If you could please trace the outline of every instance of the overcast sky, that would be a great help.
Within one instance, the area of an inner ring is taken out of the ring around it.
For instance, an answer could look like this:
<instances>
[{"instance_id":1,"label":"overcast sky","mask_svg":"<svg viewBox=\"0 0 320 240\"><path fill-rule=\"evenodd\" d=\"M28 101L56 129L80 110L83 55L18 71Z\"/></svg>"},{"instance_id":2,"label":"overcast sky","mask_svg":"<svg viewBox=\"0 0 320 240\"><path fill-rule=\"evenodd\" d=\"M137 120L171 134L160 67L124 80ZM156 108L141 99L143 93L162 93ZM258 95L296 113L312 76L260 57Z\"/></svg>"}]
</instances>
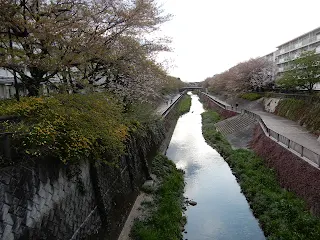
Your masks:
<instances>
[{"instance_id":1,"label":"overcast sky","mask_svg":"<svg viewBox=\"0 0 320 240\"><path fill-rule=\"evenodd\" d=\"M238 63L254 57L263 56L275 50L277 46L315 28L320 27L320 0L200 0L159 0L163 5L164 12L173 14L172 20L163 25L161 34L171 37L173 52L160 54L159 59L168 61L174 66L168 70L171 75L178 77L187 82L202 81L206 78L226 70Z\"/></svg>"}]
</instances>

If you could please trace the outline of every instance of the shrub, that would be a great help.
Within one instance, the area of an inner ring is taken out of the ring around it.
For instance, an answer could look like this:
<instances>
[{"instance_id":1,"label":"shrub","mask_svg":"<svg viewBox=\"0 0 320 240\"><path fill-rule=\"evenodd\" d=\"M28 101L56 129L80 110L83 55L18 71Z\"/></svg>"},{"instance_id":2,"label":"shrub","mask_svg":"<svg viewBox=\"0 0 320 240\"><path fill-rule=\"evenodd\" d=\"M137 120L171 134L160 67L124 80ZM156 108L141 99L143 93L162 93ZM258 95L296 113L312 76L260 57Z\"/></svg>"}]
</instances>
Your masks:
<instances>
[{"instance_id":1,"label":"shrub","mask_svg":"<svg viewBox=\"0 0 320 240\"><path fill-rule=\"evenodd\" d=\"M244 93L239 96L239 97L250 101L254 101L261 98L262 96L261 94L255 93Z\"/></svg>"},{"instance_id":2,"label":"shrub","mask_svg":"<svg viewBox=\"0 0 320 240\"><path fill-rule=\"evenodd\" d=\"M79 94L65 95L56 95L53 97L29 98L22 98L20 102L12 101L4 101L0 103L0 115L18 115L21 121L17 124L7 123L5 127L7 131L13 132L13 144L16 159L27 160L31 158L38 158L43 159L49 157L58 159L65 163L78 161L84 158L88 158L108 162L116 161L125 152L125 142L129 135L144 126L134 117L128 117L121 102L112 95L104 93L95 93L84 95Z\"/></svg>"}]
</instances>

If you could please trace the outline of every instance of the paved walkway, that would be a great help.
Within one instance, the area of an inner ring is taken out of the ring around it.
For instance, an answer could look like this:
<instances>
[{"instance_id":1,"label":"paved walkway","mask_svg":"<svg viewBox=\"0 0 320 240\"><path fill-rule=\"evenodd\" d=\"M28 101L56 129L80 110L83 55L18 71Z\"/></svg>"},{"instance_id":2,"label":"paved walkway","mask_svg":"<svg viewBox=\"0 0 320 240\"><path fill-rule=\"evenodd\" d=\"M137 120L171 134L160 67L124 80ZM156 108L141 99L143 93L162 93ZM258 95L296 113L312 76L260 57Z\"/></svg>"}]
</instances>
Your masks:
<instances>
[{"instance_id":1,"label":"paved walkway","mask_svg":"<svg viewBox=\"0 0 320 240\"><path fill-rule=\"evenodd\" d=\"M253 110L249 110L259 115L265 123L267 127L276 132L286 137L295 142L308 148L316 153L320 154L320 142L318 141L316 136L308 132L305 128L301 127L298 123L276 115L263 111ZM230 105L225 102L211 95L209 96L213 97L217 101L223 104Z\"/></svg>"},{"instance_id":2,"label":"paved walkway","mask_svg":"<svg viewBox=\"0 0 320 240\"><path fill-rule=\"evenodd\" d=\"M218 98L210 94L206 93L208 95L212 98L218 102L219 102L224 105L227 106L231 107L232 106L228 103L222 100L221 100Z\"/></svg>"},{"instance_id":3,"label":"paved walkway","mask_svg":"<svg viewBox=\"0 0 320 240\"><path fill-rule=\"evenodd\" d=\"M279 116L275 115L271 113L260 111L252 111L260 116L267 126L267 127L276 132L279 133L284 136L297 143L306 147L314 152L320 154L320 142L318 141L316 136L308 132L305 128L301 127L298 123L295 122Z\"/></svg>"},{"instance_id":4,"label":"paved walkway","mask_svg":"<svg viewBox=\"0 0 320 240\"><path fill-rule=\"evenodd\" d=\"M161 116L163 112L165 112L166 109L169 108L172 103L174 103L175 100L179 98L181 94L180 93L178 94L174 94L168 95L165 97L165 101L161 103L157 109L157 111Z\"/></svg>"}]
</instances>

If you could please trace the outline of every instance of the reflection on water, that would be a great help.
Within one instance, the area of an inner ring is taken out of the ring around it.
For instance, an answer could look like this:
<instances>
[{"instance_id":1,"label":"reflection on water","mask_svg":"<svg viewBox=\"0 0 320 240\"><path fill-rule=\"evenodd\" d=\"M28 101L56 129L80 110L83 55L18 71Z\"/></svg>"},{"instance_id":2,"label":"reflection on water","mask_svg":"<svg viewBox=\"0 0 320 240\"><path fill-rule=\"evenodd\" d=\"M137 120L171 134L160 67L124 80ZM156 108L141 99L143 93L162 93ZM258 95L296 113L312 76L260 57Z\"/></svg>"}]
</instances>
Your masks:
<instances>
[{"instance_id":1,"label":"reflection on water","mask_svg":"<svg viewBox=\"0 0 320 240\"><path fill-rule=\"evenodd\" d=\"M185 114L179 119L167 152L167 156L175 162L178 168L182 169L186 172L185 177L186 185L185 192L185 196L195 201L199 204L193 207L189 207L186 213L188 222L185 228L187 232L184 236L185 239L191 240L214 239L221 240L240 239L255 239L253 240L265 239L257 221L252 214L244 195L240 192L240 188L228 165L216 150L207 145L202 135L201 126L201 114L204 110L196 95L192 95L192 105L189 113Z\"/></svg>"}]
</instances>

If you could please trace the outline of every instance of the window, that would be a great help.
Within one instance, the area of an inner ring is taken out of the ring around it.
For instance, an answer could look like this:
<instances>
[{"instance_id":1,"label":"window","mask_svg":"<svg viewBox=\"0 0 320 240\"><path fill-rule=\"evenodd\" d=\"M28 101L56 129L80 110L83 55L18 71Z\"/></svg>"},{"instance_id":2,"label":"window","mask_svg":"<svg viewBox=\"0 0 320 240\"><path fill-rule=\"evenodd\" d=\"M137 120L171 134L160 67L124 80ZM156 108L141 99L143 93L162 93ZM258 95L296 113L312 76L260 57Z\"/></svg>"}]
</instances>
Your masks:
<instances>
[{"instance_id":1,"label":"window","mask_svg":"<svg viewBox=\"0 0 320 240\"><path fill-rule=\"evenodd\" d=\"M298 48L302 46L302 42L297 42L295 46L295 48Z\"/></svg>"}]
</instances>

